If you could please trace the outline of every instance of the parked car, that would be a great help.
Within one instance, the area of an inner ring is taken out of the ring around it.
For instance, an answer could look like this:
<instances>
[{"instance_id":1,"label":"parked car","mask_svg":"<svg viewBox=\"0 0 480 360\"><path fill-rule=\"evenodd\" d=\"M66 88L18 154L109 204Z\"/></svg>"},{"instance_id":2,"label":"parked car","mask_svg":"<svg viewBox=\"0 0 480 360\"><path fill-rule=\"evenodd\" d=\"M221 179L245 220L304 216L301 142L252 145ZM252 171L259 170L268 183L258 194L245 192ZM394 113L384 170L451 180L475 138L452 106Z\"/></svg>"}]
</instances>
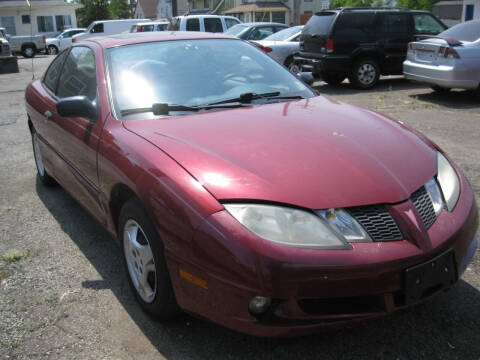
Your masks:
<instances>
[{"instance_id":1,"label":"parked car","mask_svg":"<svg viewBox=\"0 0 480 360\"><path fill-rule=\"evenodd\" d=\"M1 31L3 37L9 42L9 46L10 50L13 54L21 54L25 57L30 58L34 57L38 52L45 50L46 37L42 35L28 36L12 36L6 33L5 28L0 28L0 33Z\"/></svg>"},{"instance_id":2,"label":"parked car","mask_svg":"<svg viewBox=\"0 0 480 360\"><path fill-rule=\"evenodd\" d=\"M256 23L244 23L234 26L226 31L226 34L234 36L244 40L261 40L271 35L284 29L289 27L288 25L279 23L258 22Z\"/></svg>"},{"instance_id":3,"label":"parked car","mask_svg":"<svg viewBox=\"0 0 480 360\"><path fill-rule=\"evenodd\" d=\"M419 35L435 35L445 30L446 26L431 13L424 11L384 8L363 9L357 8L344 8L335 10L323 10L311 17L302 31L299 56L295 58L304 71L312 71L315 76L320 76L323 80L332 85L337 85L348 77L351 84L360 89L367 89L373 87L377 82L380 75L402 74L402 64L406 57L408 44Z\"/></svg>"},{"instance_id":4,"label":"parked car","mask_svg":"<svg viewBox=\"0 0 480 360\"><path fill-rule=\"evenodd\" d=\"M5 37L4 28L0 28L0 74L17 72L19 71L18 67L18 63L16 58L11 52L9 44Z\"/></svg>"},{"instance_id":5,"label":"parked car","mask_svg":"<svg viewBox=\"0 0 480 360\"><path fill-rule=\"evenodd\" d=\"M88 27L85 32L77 34L72 37L72 42L74 43L78 41L87 39L92 37L117 34L124 32L128 32L131 26L141 22L150 22L150 19L122 19L118 20L107 20L95 21L91 23Z\"/></svg>"},{"instance_id":6,"label":"parked car","mask_svg":"<svg viewBox=\"0 0 480 360\"><path fill-rule=\"evenodd\" d=\"M127 276L138 302L151 315L164 320L176 316L179 308L233 329L249 334L274 337L297 335L365 319L376 318L422 302L452 286L464 272L477 247L478 208L470 185L456 164L437 145L404 124L372 111L322 97L282 66L249 43L226 35L188 32L150 33L134 36L122 34L74 44L51 63L43 78L31 82L25 91L26 107L39 180L45 185L60 184L115 237L122 248Z\"/></svg>"},{"instance_id":7,"label":"parked car","mask_svg":"<svg viewBox=\"0 0 480 360\"><path fill-rule=\"evenodd\" d=\"M169 21L160 21L158 22L143 22L131 25L130 30L131 33L136 32L140 32L161 31L165 31L169 25Z\"/></svg>"},{"instance_id":8,"label":"parked car","mask_svg":"<svg viewBox=\"0 0 480 360\"><path fill-rule=\"evenodd\" d=\"M178 31L194 31L205 32L220 33L224 32L231 27L241 23L241 21L236 18L231 16L209 15L190 15L186 16L179 16L172 18L168 27L167 30Z\"/></svg>"},{"instance_id":9,"label":"parked car","mask_svg":"<svg viewBox=\"0 0 480 360\"><path fill-rule=\"evenodd\" d=\"M299 39L303 26L295 26L293 27L287 28L273 34L261 40L252 42L274 59L281 64L285 65L291 71L296 74L302 70L295 64L293 57L295 54L299 52Z\"/></svg>"},{"instance_id":10,"label":"parked car","mask_svg":"<svg viewBox=\"0 0 480 360\"><path fill-rule=\"evenodd\" d=\"M46 45L47 53L51 55L55 55L59 52L72 45L72 36L86 31L86 28L73 28L64 31L60 34L54 38L46 38Z\"/></svg>"},{"instance_id":11,"label":"parked car","mask_svg":"<svg viewBox=\"0 0 480 360\"><path fill-rule=\"evenodd\" d=\"M453 88L476 90L480 93L480 20L472 20L467 22L458 24L434 37L419 41L410 43L406 61L403 64L403 71L406 78L412 80L428 84L436 91L447 91Z\"/></svg>"}]
</instances>

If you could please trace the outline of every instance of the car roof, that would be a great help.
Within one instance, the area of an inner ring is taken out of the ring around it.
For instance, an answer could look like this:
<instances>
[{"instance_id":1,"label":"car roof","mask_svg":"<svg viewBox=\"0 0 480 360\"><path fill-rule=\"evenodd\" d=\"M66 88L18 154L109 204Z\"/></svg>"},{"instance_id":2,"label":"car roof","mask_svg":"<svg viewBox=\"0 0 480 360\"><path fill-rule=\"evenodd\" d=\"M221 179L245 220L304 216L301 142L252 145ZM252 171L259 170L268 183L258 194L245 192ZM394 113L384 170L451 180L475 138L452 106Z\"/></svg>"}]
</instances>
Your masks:
<instances>
[{"instance_id":1,"label":"car roof","mask_svg":"<svg viewBox=\"0 0 480 360\"><path fill-rule=\"evenodd\" d=\"M401 12L430 13L429 11L404 8L381 7L374 7L370 8L360 7L340 7L342 8L328 9L321 10L315 13L315 14L332 12L338 12L336 13L343 12L357 11L368 12L397 12L395 13Z\"/></svg>"},{"instance_id":2,"label":"car roof","mask_svg":"<svg viewBox=\"0 0 480 360\"><path fill-rule=\"evenodd\" d=\"M242 23L238 25L242 25L253 26L266 25L278 25L286 27L290 27L288 25L280 23L274 22L251 22L247 23Z\"/></svg>"},{"instance_id":3,"label":"car roof","mask_svg":"<svg viewBox=\"0 0 480 360\"><path fill-rule=\"evenodd\" d=\"M165 24L169 24L169 22L167 21L154 21L150 22L140 22L135 25L141 26L148 25Z\"/></svg>"},{"instance_id":4,"label":"car roof","mask_svg":"<svg viewBox=\"0 0 480 360\"><path fill-rule=\"evenodd\" d=\"M104 48L109 48L119 46L141 43L164 41L198 39L228 39L239 40L238 38L220 33L197 32L177 31L163 31L161 32L152 32L130 33L123 33L105 36L93 37L79 41L75 44L84 44L88 42L94 42Z\"/></svg>"}]
</instances>

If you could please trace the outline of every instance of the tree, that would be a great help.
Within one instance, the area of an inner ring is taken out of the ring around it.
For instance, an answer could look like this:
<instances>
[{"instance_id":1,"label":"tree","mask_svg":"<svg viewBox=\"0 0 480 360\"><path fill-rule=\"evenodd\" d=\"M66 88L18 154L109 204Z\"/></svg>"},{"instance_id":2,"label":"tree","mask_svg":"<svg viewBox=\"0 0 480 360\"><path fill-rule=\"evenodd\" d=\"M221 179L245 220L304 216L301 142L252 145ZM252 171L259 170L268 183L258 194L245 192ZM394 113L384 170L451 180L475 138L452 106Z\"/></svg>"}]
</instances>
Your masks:
<instances>
[{"instance_id":1,"label":"tree","mask_svg":"<svg viewBox=\"0 0 480 360\"><path fill-rule=\"evenodd\" d=\"M83 27L87 27L91 22L98 20L107 20L111 18L111 13L109 9L109 5L107 0L79 0L80 4L84 5L83 8L77 9L76 12L77 19L79 26Z\"/></svg>"},{"instance_id":2,"label":"tree","mask_svg":"<svg viewBox=\"0 0 480 360\"><path fill-rule=\"evenodd\" d=\"M330 2L330 7L332 8L347 7L372 7L374 0L334 0Z\"/></svg>"},{"instance_id":3,"label":"tree","mask_svg":"<svg viewBox=\"0 0 480 360\"><path fill-rule=\"evenodd\" d=\"M397 7L404 8L412 9L425 10L431 10L434 4L440 0L398 0L397 3Z\"/></svg>"},{"instance_id":4,"label":"tree","mask_svg":"<svg viewBox=\"0 0 480 360\"><path fill-rule=\"evenodd\" d=\"M125 19L130 18L132 14L131 11L130 5L128 1L129 0L111 0L109 6L110 13L112 18L115 19Z\"/></svg>"}]
</instances>

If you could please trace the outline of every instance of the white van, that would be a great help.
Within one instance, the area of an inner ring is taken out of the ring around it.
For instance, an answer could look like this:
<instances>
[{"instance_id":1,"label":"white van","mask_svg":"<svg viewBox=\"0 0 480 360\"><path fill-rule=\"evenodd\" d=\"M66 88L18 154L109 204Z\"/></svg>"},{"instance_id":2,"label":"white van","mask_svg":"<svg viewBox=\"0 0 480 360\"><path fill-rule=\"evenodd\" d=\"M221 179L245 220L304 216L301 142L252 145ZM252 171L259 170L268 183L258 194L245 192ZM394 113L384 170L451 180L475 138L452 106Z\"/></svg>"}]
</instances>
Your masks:
<instances>
[{"instance_id":1,"label":"white van","mask_svg":"<svg viewBox=\"0 0 480 360\"><path fill-rule=\"evenodd\" d=\"M167 30L178 31L191 31L210 32L217 33L226 31L229 28L242 22L236 18L231 16L207 15L189 15L185 16L178 16L171 19L170 24L167 28Z\"/></svg>"},{"instance_id":2,"label":"white van","mask_svg":"<svg viewBox=\"0 0 480 360\"><path fill-rule=\"evenodd\" d=\"M73 36L72 41L74 43L78 41L93 37L104 35L108 35L117 34L124 32L128 32L131 26L136 24L140 22L150 22L150 19L124 19L120 20L107 20L95 21L90 24L85 32L85 33L78 34Z\"/></svg>"}]
</instances>

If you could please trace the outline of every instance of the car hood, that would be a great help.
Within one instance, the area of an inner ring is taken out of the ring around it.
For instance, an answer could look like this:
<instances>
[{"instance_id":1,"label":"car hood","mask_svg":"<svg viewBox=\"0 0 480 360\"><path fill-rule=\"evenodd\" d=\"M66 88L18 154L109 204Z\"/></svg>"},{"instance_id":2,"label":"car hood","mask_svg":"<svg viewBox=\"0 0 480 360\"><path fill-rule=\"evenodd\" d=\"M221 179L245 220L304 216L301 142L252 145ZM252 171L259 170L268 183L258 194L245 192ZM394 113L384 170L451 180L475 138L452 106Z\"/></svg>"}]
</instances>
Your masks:
<instances>
[{"instance_id":1,"label":"car hood","mask_svg":"<svg viewBox=\"0 0 480 360\"><path fill-rule=\"evenodd\" d=\"M125 127L157 146L180 164L218 200L241 199L284 203L314 209L355 206L379 203L395 203L406 199L436 173L435 149L403 125L374 112L319 96L314 98L234 109L150 120L125 121Z\"/></svg>"}]
</instances>

